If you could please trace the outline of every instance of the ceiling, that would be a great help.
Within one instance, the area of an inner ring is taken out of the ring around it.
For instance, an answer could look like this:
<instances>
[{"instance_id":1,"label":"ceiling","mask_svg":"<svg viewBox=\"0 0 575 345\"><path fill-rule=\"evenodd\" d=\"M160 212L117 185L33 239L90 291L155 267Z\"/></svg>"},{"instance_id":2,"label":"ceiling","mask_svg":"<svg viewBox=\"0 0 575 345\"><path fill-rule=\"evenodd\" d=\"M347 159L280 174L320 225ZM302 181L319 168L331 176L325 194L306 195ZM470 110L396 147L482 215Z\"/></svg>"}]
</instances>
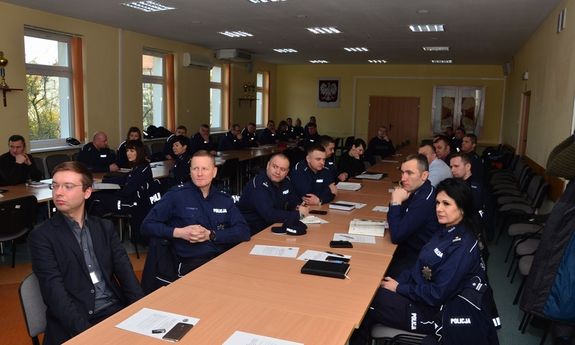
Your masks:
<instances>
[{"instance_id":1,"label":"ceiling","mask_svg":"<svg viewBox=\"0 0 575 345\"><path fill-rule=\"evenodd\" d=\"M411 64L430 63L430 59L452 59L455 64L502 64L511 60L512 56L538 27L542 21L558 4L560 0L293 0L256 5L247 0L156 0L161 3L177 9L163 12L145 13L119 4L127 0L4 0L9 3L193 44L213 49L238 48L250 51L256 59L278 64L299 64L314 59L323 59L335 64L364 64L369 59L383 59L391 63ZM444 33L411 33L408 24L446 24ZM343 33L336 35L313 35L305 28L318 26L335 26ZM226 30L239 30L251 33L254 37L230 38L217 33ZM421 46L450 46L450 52L424 52ZM346 52L343 47L367 47L369 52L354 53ZM282 54L275 52L273 48L292 48L299 51L295 54Z\"/></svg>"}]
</instances>

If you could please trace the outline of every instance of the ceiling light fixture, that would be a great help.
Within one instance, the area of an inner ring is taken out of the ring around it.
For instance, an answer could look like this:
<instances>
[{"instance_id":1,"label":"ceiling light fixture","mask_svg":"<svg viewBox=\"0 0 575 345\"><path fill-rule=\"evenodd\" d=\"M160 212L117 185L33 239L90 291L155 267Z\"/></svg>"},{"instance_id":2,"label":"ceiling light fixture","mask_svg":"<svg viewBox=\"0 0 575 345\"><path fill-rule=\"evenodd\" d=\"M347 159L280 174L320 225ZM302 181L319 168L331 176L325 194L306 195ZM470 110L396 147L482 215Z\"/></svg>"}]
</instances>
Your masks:
<instances>
[{"instance_id":1,"label":"ceiling light fixture","mask_svg":"<svg viewBox=\"0 0 575 345\"><path fill-rule=\"evenodd\" d=\"M448 51L451 49L447 46L425 46L421 48L425 51L433 52L442 51Z\"/></svg>"},{"instance_id":2,"label":"ceiling light fixture","mask_svg":"<svg viewBox=\"0 0 575 345\"><path fill-rule=\"evenodd\" d=\"M444 24L422 24L418 25L409 25L409 29L413 32L441 32L445 31L444 26Z\"/></svg>"},{"instance_id":3,"label":"ceiling light fixture","mask_svg":"<svg viewBox=\"0 0 575 345\"><path fill-rule=\"evenodd\" d=\"M290 48L277 48L273 50L279 53L297 53L298 51L294 49Z\"/></svg>"},{"instance_id":4,"label":"ceiling light fixture","mask_svg":"<svg viewBox=\"0 0 575 345\"><path fill-rule=\"evenodd\" d=\"M253 35L249 33L242 31L225 31L221 32L217 32L219 33L226 36L234 38L245 37L252 37Z\"/></svg>"},{"instance_id":5,"label":"ceiling light fixture","mask_svg":"<svg viewBox=\"0 0 575 345\"><path fill-rule=\"evenodd\" d=\"M176 8L174 7L170 7L159 3L154 1L135 1L137 2L132 2L124 3L120 4L122 5L139 10L145 12L157 12L161 11L172 10Z\"/></svg>"},{"instance_id":6,"label":"ceiling light fixture","mask_svg":"<svg viewBox=\"0 0 575 345\"><path fill-rule=\"evenodd\" d=\"M310 63L315 64L325 64L330 63L326 60L309 60Z\"/></svg>"},{"instance_id":7,"label":"ceiling light fixture","mask_svg":"<svg viewBox=\"0 0 575 345\"><path fill-rule=\"evenodd\" d=\"M307 28L307 30L315 34L337 34L341 33L337 28L333 27L315 27L311 28Z\"/></svg>"},{"instance_id":8,"label":"ceiling light fixture","mask_svg":"<svg viewBox=\"0 0 575 345\"><path fill-rule=\"evenodd\" d=\"M453 60L449 59L441 59L437 60L431 60L432 63L437 64L449 64L453 63Z\"/></svg>"},{"instance_id":9,"label":"ceiling light fixture","mask_svg":"<svg viewBox=\"0 0 575 345\"><path fill-rule=\"evenodd\" d=\"M369 50L368 48L364 47L348 47L343 49L347 50L345 51L352 52L368 52Z\"/></svg>"},{"instance_id":10,"label":"ceiling light fixture","mask_svg":"<svg viewBox=\"0 0 575 345\"><path fill-rule=\"evenodd\" d=\"M256 4L273 3L279 2L283 2L287 0L249 0L249 2Z\"/></svg>"},{"instance_id":11,"label":"ceiling light fixture","mask_svg":"<svg viewBox=\"0 0 575 345\"><path fill-rule=\"evenodd\" d=\"M379 59L372 59L368 60L369 63L374 64L383 64L387 63L387 60Z\"/></svg>"}]
</instances>

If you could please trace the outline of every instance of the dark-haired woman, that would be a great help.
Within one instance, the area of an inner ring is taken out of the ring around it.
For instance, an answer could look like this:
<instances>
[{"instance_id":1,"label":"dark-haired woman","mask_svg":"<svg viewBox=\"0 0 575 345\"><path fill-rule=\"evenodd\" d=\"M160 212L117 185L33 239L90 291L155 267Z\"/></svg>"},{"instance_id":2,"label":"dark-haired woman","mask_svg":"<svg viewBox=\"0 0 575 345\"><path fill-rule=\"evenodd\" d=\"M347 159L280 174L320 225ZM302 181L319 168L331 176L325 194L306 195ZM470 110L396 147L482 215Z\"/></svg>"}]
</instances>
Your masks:
<instances>
[{"instance_id":1,"label":"dark-haired woman","mask_svg":"<svg viewBox=\"0 0 575 345\"><path fill-rule=\"evenodd\" d=\"M92 194L93 203L92 204L92 213L101 216L107 213L126 213L130 208L138 199L138 192L145 188L147 184L153 183L153 177L152 170L146 156L144 145L141 141L135 140L126 142L126 153L131 171L127 174L121 177L114 175L112 182L120 184L122 188L116 192L110 193L104 191ZM103 182L107 182L106 177Z\"/></svg>"},{"instance_id":2,"label":"dark-haired woman","mask_svg":"<svg viewBox=\"0 0 575 345\"><path fill-rule=\"evenodd\" d=\"M116 164L121 168L130 168L130 163L126 154L126 144L130 141L138 141L142 142L142 135L140 129L137 127L130 127L128 131L126 136L126 140L119 145L117 152ZM145 157L149 156L148 148L144 146Z\"/></svg>"},{"instance_id":3,"label":"dark-haired woman","mask_svg":"<svg viewBox=\"0 0 575 345\"><path fill-rule=\"evenodd\" d=\"M354 140L351 147L348 151L343 153L338 163L338 181L345 181L351 177L353 177L362 173L365 171L365 166L362 157L364 153L366 148L366 144L364 140L359 138Z\"/></svg>"},{"instance_id":4,"label":"dark-haired woman","mask_svg":"<svg viewBox=\"0 0 575 345\"><path fill-rule=\"evenodd\" d=\"M443 231L438 231L422 249L414 267L398 276L397 280L386 276L382 281L381 286L360 328L354 335L350 344L365 344L366 337L373 325L377 323L415 333L428 334L430 338L439 337L440 344L472 344L485 345L499 344L492 317L495 312L491 291L487 283L487 279L477 240L471 191L464 182L454 179L446 179L437 186L436 211L439 223L444 226Z\"/></svg>"}]
</instances>

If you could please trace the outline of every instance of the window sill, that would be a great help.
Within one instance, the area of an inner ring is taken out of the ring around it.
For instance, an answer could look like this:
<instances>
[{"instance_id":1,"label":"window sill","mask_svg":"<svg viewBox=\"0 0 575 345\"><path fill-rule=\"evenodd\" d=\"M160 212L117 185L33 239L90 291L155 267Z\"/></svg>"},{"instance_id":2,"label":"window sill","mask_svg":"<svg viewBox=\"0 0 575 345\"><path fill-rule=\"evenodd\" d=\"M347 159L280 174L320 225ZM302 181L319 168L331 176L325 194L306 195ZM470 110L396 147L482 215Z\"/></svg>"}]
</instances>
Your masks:
<instances>
[{"instance_id":1,"label":"window sill","mask_svg":"<svg viewBox=\"0 0 575 345\"><path fill-rule=\"evenodd\" d=\"M62 146L56 146L40 148L33 148L29 151L32 153L39 153L54 152L72 150L80 150L82 147L82 145L74 146L64 145Z\"/></svg>"}]
</instances>

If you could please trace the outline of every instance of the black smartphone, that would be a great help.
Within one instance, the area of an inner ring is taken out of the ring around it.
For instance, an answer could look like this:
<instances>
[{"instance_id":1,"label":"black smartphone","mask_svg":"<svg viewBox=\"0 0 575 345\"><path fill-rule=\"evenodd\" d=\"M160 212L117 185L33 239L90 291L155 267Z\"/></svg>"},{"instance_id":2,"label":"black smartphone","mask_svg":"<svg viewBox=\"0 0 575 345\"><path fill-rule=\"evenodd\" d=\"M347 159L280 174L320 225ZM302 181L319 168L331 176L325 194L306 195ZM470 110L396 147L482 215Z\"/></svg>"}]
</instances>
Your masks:
<instances>
[{"instance_id":1,"label":"black smartphone","mask_svg":"<svg viewBox=\"0 0 575 345\"><path fill-rule=\"evenodd\" d=\"M189 330L193 328L193 325L191 324L181 322L179 323L178 323L167 332L162 338L162 339L174 342L177 342L182 339Z\"/></svg>"},{"instance_id":2,"label":"black smartphone","mask_svg":"<svg viewBox=\"0 0 575 345\"><path fill-rule=\"evenodd\" d=\"M353 246L351 242L347 241L339 240L341 241L330 241L330 247L333 248L353 248Z\"/></svg>"},{"instance_id":3,"label":"black smartphone","mask_svg":"<svg viewBox=\"0 0 575 345\"><path fill-rule=\"evenodd\" d=\"M327 211L323 210L310 210L309 212L310 214L325 215L327 214Z\"/></svg>"}]
</instances>

